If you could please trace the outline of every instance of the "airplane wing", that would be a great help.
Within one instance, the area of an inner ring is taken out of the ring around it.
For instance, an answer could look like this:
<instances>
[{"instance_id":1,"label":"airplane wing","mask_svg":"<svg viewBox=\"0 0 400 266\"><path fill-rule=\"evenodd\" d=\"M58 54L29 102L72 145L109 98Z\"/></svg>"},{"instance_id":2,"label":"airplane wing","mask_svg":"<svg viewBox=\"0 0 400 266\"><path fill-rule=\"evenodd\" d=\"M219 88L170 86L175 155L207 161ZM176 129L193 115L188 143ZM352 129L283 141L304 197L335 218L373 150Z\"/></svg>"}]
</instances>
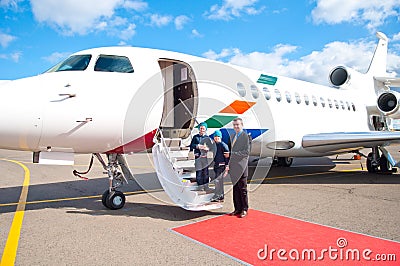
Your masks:
<instances>
[{"instance_id":1,"label":"airplane wing","mask_svg":"<svg viewBox=\"0 0 400 266\"><path fill-rule=\"evenodd\" d=\"M362 148L370 148L378 146L385 146L389 145L393 143L400 143L400 132L382 131L373 131L369 132L342 132L330 133L310 134L303 136L302 143L302 147L313 152L325 152L334 151L341 152L361 149Z\"/></svg>"},{"instance_id":2,"label":"airplane wing","mask_svg":"<svg viewBox=\"0 0 400 266\"><path fill-rule=\"evenodd\" d=\"M384 84L384 85L396 87L400 87L400 78L384 77L374 77L375 80L380 82Z\"/></svg>"}]
</instances>

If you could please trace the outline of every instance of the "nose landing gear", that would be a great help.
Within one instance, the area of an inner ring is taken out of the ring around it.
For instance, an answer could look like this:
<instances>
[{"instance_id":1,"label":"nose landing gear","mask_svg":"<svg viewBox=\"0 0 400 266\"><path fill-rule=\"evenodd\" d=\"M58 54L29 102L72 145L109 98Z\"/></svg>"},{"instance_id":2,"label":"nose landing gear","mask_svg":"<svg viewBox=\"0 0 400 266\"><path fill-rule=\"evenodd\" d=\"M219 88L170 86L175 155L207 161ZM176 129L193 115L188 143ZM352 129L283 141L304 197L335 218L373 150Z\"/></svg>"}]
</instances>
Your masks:
<instances>
[{"instance_id":1,"label":"nose landing gear","mask_svg":"<svg viewBox=\"0 0 400 266\"><path fill-rule=\"evenodd\" d=\"M104 206L108 208L113 210L120 209L124 206L125 202L125 195L121 191L117 190L117 188L128 182L122 173L118 170L118 166L120 166L124 169L126 167L124 158L117 154L109 154L107 155L109 163L107 165L99 154L94 154L98 159L102 165L109 177L109 188L103 193L102 198L102 202Z\"/></svg>"},{"instance_id":2,"label":"nose landing gear","mask_svg":"<svg viewBox=\"0 0 400 266\"><path fill-rule=\"evenodd\" d=\"M133 181L133 176L131 172L127 166L126 161L123 155L117 154L107 154L108 164L106 164L100 154L96 153L91 156L92 157L89 168L86 172L79 172L74 170L73 174L80 178L87 179L80 174L87 174L90 170L93 164L93 158L96 157L106 171L107 172L103 172L108 175L109 179L109 188L103 193L102 198L102 202L105 207L113 210L120 209L124 206L125 202L125 195L120 191L116 189L129 181L124 177L126 176ZM119 167L121 168L122 172L119 171Z\"/></svg>"}]
</instances>

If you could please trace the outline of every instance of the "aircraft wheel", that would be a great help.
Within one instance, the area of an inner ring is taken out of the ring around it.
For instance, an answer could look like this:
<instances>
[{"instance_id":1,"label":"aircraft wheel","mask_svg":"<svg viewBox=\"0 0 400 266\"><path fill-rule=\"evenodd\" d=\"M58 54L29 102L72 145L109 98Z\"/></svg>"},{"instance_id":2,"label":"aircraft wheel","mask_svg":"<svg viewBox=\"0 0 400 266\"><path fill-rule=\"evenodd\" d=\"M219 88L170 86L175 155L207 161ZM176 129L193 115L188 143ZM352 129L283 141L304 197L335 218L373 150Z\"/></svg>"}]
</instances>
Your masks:
<instances>
[{"instance_id":1,"label":"aircraft wheel","mask_svg":"<svg viewBox=\"0 0 400 266\"><path fill-rule=\"evenodd\" d=\"M118 191L113 191L107 196L106 201L106 203L108 208L113 210L120 209L124 206L125 202L125 196L122 192Z\"/></svg>"},{"instance_id":2,"label":"aircraft wheel","mask_svg":"<svg viewBox=\"0 0 400 266\"><path fill-rule=\"evenodd\" d=\"M108 188L103 194L102 197L102 203L106 208L110 208L107 204L107 199L110 193Z\"/></svg>"},{"instance_id":3,"label":"aircraft wheel","mask_svg":"<svg viewBox=\"0 0 400 266\"><path fill-rule=\"evenodd\" d=\"M371 173L376 173L378 170L378 166L376 165L372 165L372 153L369 153L367 157L366 163L368 172Z\"/></svg>"},{"instance_id":4,"label":"aircraft wheel","mask_svg":"<svg viewBox=\"0 0 400 266\"><path fill-rule=\"evenodd\" d=\"M278 166L289 167L291 166L293 162L293 158L291 157L278 157Z\"/></svg>"},{"instance_id":5,"label":"aircraft wheel","mask_svg":"<svg viewBox=\"0 0 400 266\"><path fill-rule=\"evenodd\" d=\"M392 168L386 157L383 155L381 155L379 163L380 165L380 171L385 173L390 172L391 172Z\"/></svg>"}]
</instances>

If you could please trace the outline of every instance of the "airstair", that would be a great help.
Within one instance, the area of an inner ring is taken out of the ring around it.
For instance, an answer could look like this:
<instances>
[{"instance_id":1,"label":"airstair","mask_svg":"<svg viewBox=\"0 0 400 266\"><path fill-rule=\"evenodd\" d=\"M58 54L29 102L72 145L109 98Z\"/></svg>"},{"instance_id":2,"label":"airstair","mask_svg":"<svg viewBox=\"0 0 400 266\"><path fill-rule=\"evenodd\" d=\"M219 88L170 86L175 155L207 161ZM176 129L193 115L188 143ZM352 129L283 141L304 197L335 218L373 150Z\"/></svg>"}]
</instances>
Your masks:
<instances>
[{"instance_id":1,"label":"airstair","mask_svg":"<svg viewBox=\"0 0 400 266\"><path fill-rule=\"evenodd\" d=\"M164 138L161 130L159 130L154 139L155 144L152 149L154 163L158 178L164 190L175 204L187 210L195 211L208 210L222 208L223 204L219 202L213 202L211 201L214 196L214 185L212 181L208 185L198 186L195 177L195 171L194 158L190 158L189 148L182 145L182 138Z\"/></svg>"}]
</instances>

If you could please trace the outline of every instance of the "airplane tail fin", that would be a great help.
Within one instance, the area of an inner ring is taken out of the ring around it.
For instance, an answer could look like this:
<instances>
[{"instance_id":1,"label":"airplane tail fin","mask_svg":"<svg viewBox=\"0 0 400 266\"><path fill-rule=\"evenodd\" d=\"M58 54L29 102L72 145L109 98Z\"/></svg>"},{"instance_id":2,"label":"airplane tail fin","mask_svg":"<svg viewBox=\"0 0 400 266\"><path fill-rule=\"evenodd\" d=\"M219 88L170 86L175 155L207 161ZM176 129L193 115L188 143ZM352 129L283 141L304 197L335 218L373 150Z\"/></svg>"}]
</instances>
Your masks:
<instances>
[{"instance_id":1,"label":"airplane tail fin","mask_svg":"<svg viewBox=\"0 0 400 266\"><path fill-rule=\"evenodd\" d=\"M384 76L388 73L386 73L387 60L388 40L387 36L383 33L381 32L377 32L376 35L379 39L378 45L377 45L367 73L368 74L375 76Z\"/></svg>"}]
</instances>

